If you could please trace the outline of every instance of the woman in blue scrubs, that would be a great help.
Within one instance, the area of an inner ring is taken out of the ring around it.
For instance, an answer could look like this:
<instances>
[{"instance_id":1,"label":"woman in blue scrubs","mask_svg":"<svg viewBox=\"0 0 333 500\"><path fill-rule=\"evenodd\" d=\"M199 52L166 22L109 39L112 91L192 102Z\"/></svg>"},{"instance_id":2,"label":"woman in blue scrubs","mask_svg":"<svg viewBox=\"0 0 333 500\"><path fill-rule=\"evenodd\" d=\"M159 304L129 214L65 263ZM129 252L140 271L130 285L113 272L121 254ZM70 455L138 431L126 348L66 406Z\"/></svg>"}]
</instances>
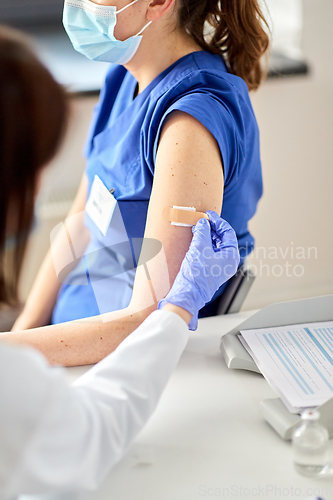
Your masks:
<instances>
[{"instance_id":1,"label":"woman in blue scrubs","mask_svg":"<svg viewBox=\"0 0 333 500\"><path fill-rule=\"evenodd\" d=\"M16 341L30 343L43 351L52 362L72 365L96 362L109 352L153 310L172 284L191 241L191 228L173 226L162 218L163 207L191 206L202 212L213 210L222 215L236 230L242 260L253 250L254 240L248 229L248 221L254 215L262 190L258 129L248 92L258 87L262 79L261 58L269 44L258 0L136 0L130 3L126 0L65 0L64 24L75 49L92 59L112 63L94 115L86 145L87 168L70 214L71 238L79 249L65 272L54 265L68 243L63 233L56 240L40 271L23 312L14 326ZM135 271L138 242L142 236L162 242L166 269L159 258L150 260L148 273ZM84 218L75 215L84 212L86 204L96 205L96 196L102 196L98 186L117 201L110 224L105 227L88 209ZM36 328L50 323L54 324L41 330ZM89 229L89 238L82 234ZM81 319L79 331L76 324Z\"/></svg>"}]
</instances>

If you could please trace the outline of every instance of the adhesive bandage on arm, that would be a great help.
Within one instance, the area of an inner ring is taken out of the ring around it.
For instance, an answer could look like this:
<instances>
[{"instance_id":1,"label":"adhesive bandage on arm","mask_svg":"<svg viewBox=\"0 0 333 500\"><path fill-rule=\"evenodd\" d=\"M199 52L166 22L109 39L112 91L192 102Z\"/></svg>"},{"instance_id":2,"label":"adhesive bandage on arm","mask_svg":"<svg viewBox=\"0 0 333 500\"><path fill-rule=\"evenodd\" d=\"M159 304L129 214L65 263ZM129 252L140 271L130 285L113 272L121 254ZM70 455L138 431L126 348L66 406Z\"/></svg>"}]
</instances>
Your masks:
<instances>
[{"instance_id":1,"label":"adhesive bandage on arm","mask_svg":"<svg viewBox=\"0 0 333 500\"><path fill-rule=\"evenodd\" d=\"M196 225L199 219L204 218L208 220L210 219L205 213L201 212L196 212L196 209L193 207L188 207L175 206L171 207L166 207L163 209L162 216L165 221L171 222L171 225L186 227L190 227Z\"/></svg>"}]
</instances>

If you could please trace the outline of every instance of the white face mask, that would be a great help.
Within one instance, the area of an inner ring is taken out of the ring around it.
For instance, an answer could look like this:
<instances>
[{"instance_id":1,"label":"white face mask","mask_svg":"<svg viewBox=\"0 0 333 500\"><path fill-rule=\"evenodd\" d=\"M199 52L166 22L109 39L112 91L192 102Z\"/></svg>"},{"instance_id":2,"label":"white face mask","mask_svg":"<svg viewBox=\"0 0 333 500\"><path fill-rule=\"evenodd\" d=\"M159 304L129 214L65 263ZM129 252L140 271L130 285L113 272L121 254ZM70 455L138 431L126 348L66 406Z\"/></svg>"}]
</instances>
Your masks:
<instances>
[{"instance_id":1,"label":"white face mask","mask_svg":"<svg viewBox=\"0 0 333 500\"><path fill-rule=\"evenodd\" d=\"M140 32L124 41L117 40L114 36L114 29L117 22L117 14L118 14L140 0L135 0L123 8L117 11L115 6L102 6L95 4L89 0L65 0L63 16L63 23L67 33L75 49L76 50L91 60L121 64L125 64L132 59L138 48L142 39L141 34L151 22L147 23Z\"/></svg>"}]
</instances>

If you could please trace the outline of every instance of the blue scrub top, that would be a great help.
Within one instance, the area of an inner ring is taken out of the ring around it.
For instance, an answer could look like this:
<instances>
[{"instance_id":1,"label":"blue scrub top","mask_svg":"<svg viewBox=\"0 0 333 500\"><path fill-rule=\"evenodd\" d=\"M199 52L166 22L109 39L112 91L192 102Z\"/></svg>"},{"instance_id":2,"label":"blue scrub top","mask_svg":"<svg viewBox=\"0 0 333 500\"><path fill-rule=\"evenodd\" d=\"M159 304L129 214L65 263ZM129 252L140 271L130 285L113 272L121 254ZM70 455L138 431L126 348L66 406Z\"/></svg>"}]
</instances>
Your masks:
<instances>
[{"instance_id":1,"label":"blue scrub top","mask_svg":"<svg viewBox=\"0 0 333 500\"><path fill-rule=\"evenodd\" d=\"M86 223L91 233L91 241L85 254L61 288L51 322L56 323L92 316L126 307L131 298L135 273L133 259L132 239L143 237L149 200L153 182L155 161L160 133L166 118L174 109L186 112L201 122L215 138L220 148L224 171L224 196L221 216L233 226L237 234L242 261L254 248L254 240L248 229L248 222L255 213L258 201L262 194L262 178L259 145L259 132L246 85L242 79L229 73L222 58L205 51L200 51L184 56L160 74L134 99L137 82L124 67L116 65L111 66L98 104L95 109L85 149L87 160L87 173L90 191L94 178L97 174L108 189L114 189L113 195L119 201L106 236L104 236L87 215Z\"/></svg>"}]
</instances>

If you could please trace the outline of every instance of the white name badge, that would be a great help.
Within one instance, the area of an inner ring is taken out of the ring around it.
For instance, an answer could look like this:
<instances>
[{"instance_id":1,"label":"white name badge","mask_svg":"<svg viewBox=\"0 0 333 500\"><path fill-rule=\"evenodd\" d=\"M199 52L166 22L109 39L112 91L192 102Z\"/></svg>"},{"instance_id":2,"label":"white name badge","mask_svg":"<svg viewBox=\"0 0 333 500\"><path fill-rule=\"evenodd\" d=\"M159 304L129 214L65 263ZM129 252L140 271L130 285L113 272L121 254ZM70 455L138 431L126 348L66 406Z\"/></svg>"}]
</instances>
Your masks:
<instances>
[{"instance_id":1,"label":"white name badge","mask_svg":"<svg viewBox=\"0 0 333 500\"><path fill-rule=\"evenodd\" d=\"M117 202L113 195L109 191L99 177L95 175L90 194L85 207L86 212L102 233L105 236L108 230Z\"/></svg>"}]
</instances>

